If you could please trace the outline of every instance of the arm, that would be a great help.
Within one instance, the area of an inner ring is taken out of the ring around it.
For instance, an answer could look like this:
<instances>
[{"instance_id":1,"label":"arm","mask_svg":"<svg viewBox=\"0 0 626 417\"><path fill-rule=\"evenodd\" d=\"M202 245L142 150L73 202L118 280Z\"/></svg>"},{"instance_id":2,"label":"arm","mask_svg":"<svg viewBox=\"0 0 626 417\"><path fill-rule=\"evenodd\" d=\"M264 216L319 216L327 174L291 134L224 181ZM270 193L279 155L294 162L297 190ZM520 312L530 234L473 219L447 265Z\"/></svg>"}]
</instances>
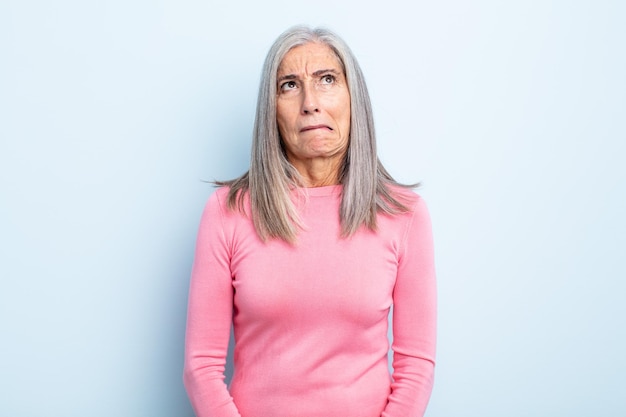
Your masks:
<instances>
[{"instance_id":1,"label":"arm","mask_svg":"<svg viewBox=\"0 0 626 417\"><path fill-rule=\"evenodd\" d=\"M393 315L393 374L392 391L381 417L422 417L428 403L433 384L435 356L436 330L436 288L431 223L425 203L419 198L400 254L397 277L393 295L394 302Z\"/></svg>"},{"instance_id":2,"label":"arm","mask_svg":"<svg viewBox=\"0 0 626 417\"><path fill-rule=\"evenodd\" d=\"M184 383L197 417L240 417L224 381L224 373L232 318L233 300L233 291L229 257L229 246L223 231L221 207L217 192L210 197L202 215L197 241L190 286L185 347Z\"/></svg>"}]
</instances>

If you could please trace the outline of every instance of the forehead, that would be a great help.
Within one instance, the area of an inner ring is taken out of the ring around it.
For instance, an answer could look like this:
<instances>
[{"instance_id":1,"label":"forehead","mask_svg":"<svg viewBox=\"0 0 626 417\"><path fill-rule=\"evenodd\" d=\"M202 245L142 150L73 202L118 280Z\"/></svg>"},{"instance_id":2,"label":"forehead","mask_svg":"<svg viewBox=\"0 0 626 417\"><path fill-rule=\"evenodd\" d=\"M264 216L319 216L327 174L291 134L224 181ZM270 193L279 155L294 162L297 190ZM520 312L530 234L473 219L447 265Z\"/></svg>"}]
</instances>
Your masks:
<instances>
[{"instance_id":1,"label":"forehead","mask_svg":"<svg viewBox=\"0 0 626 417\"><path fill-rule=\"evenodd\" d=\"M311 73L323 69L334 69L340 72L344 72L341 62L334 51L327 45L322 43L313 42L297 46L288 51L281 62L278 69L278 76L289 74Z\"/></svg>"}]
</instances>

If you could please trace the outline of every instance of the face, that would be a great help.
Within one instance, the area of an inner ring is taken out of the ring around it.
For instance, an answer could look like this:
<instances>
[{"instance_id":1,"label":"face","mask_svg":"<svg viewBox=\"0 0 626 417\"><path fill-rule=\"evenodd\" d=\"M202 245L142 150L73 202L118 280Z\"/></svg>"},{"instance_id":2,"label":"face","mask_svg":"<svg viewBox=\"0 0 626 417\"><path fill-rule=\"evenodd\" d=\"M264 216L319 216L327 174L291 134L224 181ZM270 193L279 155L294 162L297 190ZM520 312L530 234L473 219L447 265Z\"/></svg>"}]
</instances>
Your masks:
<instances>
[{"instance_id":1,"label":"face","mask_svg":"<svg viewBox=\"0 0 626 417\"><path fill-rule=\"evenodd\" d=\"M286 54L279 67L277 77L277 121L281 137L289 160L298 169L303 164L317 160L335 161L337 167L341 164L348 146L350 127L350 96L344 72L341 63L329 46L319 43L310 43L293 48Z\"/></svg>"}]
</instances>

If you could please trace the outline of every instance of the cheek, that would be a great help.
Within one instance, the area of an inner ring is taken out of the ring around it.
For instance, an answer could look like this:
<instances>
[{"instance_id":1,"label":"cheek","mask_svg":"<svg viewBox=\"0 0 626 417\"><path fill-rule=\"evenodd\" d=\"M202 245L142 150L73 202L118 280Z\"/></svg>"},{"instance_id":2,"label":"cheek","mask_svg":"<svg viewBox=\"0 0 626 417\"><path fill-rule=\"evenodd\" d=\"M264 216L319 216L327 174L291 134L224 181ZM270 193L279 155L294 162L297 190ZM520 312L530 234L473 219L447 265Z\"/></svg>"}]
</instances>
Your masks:
<instances>
[{"instance_id":1,"label":"cheek","mask_svg":"<svg viewBox=\"0 0 626 417\"><path fill-rule=\"evenodd\" d=\"M276 115L279 132L283 135L287 134L291 129L294 125L289 121L291 120L288 109L283 106L277 106L277 115Z\"/></svg>"},{"instance_id":2,"label":"cheek","mask_svg":"<svg viewBox=\"0 0 626 417\"><path fill-rule=\"evenodd\" d=\"M340 116L343 127L345 129L350 127L351 115L351 109L350 96L346 92L339 102L339 107L341 116Z\"/></svg>"},{"instance_id":3,"label":"cheek","mask_svg":"<svg viewBox=\"0 0 626 417\"><path fill-rule=\"evenodd\" d=\"M282 119L278 116L277 117L277 122L279 133L282 135L280 136L284 135L284 124Z\"/></svg>"},{"instance_id":4,"label":"cheek","mask_svg":"<svg viewBox=\"0 0 626 417\"><path fill-rule=\"evenodd\" d=\"M348 134L350 129L351 121L351 111L349 102L348 102L342 115L342 119L343 129L344 129L346 134Z\"/></svg>"},{"instance_id":5,"label":"cheek","mask_svg":"<svg viewBox=\"0 0 626 417\"><path fill-rule=\"evenodd\" d=\"M283 114L280 118L277 114L277 122L279 134L280 142L284 150L292 151L292 144L294 140L293 137L293 129L290 128L291 124L288 123Z\"/></svg>"}]
</instances>

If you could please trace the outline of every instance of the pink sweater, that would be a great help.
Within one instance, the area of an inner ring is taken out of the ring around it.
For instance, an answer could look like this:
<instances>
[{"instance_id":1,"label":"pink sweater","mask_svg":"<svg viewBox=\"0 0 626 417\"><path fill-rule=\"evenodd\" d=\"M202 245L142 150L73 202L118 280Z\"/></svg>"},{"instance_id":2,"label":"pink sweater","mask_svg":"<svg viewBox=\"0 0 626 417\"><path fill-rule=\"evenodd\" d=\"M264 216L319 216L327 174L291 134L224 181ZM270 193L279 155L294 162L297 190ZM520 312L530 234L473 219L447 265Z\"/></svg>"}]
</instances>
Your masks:
<instances>
[{"instance_id":1,"label":"pink sweater","mask_svg":"<svg viewBox=\"0 0 626 417\"><path fill-rule=\"evenodd\" d=\"M307 189L308 199L300 204L300 215L307 229L300 232L296 247L278 240L260 241L249 218L226 207L227 188L218 189L209 200L202 216L191 280L186 340L184 382L197 417L417 417L423 415L432 389L434 367L436 306L435 277L430 219L423 200L411 191L398 190L409 202L412 212L393 216L379 215L377 233L363 228L349 239L340 239L339 210L341 185ZM229 390L223 381L231 322L235 333L234 374ZM393 379L388 370L388 314L393 303Z\"/></svg>"}]
</instances>

